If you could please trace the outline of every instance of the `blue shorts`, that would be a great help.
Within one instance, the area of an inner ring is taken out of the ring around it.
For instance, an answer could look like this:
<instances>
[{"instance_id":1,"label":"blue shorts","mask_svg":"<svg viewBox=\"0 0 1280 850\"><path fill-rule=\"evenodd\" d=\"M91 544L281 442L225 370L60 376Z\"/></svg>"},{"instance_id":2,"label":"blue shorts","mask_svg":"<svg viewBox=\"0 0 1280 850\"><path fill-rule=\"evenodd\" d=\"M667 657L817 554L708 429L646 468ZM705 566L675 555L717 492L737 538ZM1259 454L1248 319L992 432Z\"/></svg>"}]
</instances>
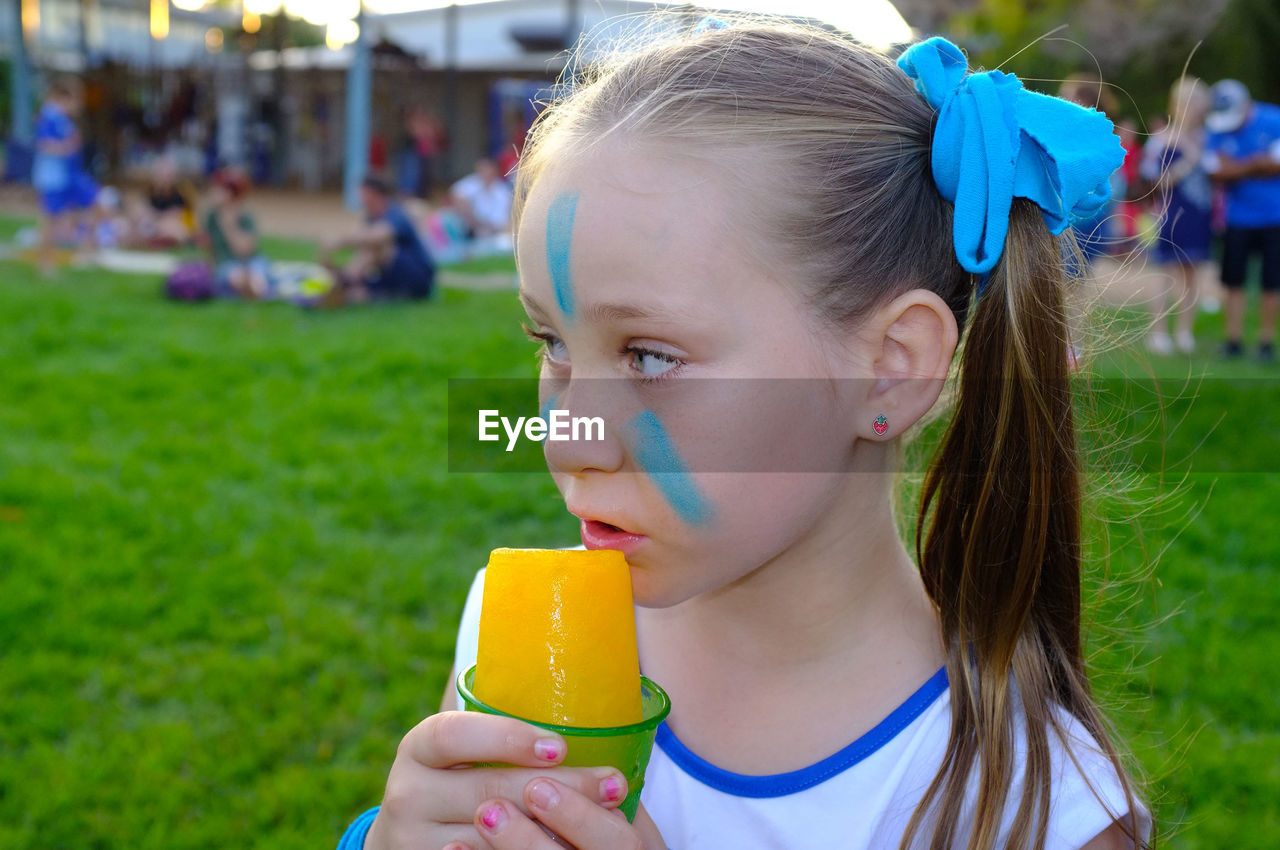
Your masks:
<instances>
[{"instance_id":1,"label":"blue shorts","mask_svg":"<svg viewBox=\"0 0 1280 850\"><path fill-rule=\"evenodd\" d=\"M385 299L408 298L413 299L430 297L434 288L435 268L419 264L398 255L390 264L365 283L370 293L375 299Z\"/></svg>"},{"instance_id":2,"label":"blue shorts","mask_svg":"<svg viewBox=\"0 0 1280 850\"><path fill-rule=\"evenodd\" d=\"M1195 263L1207 260L1210 256L1212 221L1211 209L1198 207L1183 200L1178 193L1171 196L1160 220L1159 236L1152 251L1155 262L1166 265Z\"/></svg>"},{"instance_id":3,"label":"blue shorts","mask_svg":"<svg viewBox=\"0 0 1280 850\"><path fill-rule=\"evenodd\" d=\"M274 288L270 273L270 265L267 259L259 255L227 261L218 265L215 271L215 284L217 293L224 296L237 294L230 283L232 274L238 270L245 269L249 274L258 276L267 283L268 293Z\"/></svg>"},{"instance_id":4,"label":"blue shorts","mask_svg":"<svg viewBox=\"0 0 1280 850\"><path fill-rule=\"evenodd\" d=\"M40 201L41 209L50 216L57 216L68 211L92 208L96 200L99 187L92 177L82 172L76 172L71 175L66 185L57 191L40 193Z\"/></svg>"}]
</instances>

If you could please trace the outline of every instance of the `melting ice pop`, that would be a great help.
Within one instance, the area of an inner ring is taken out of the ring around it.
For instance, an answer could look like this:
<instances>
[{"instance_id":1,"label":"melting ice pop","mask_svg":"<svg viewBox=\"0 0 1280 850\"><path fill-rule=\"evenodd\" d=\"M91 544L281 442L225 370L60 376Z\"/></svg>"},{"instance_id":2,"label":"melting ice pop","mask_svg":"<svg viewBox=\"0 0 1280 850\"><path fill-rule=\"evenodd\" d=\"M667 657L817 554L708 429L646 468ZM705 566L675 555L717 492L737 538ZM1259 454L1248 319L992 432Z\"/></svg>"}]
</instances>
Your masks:
<instances>
[{"instance_id":1,"label":"melting ice pop","mask_svg":"<svg viewBox=\"0 0 1280 850\"><path fill-rule=\"evenodd\" d=\"M478 651L473 690L476 697L499 711L536 722L575 727L613 727L639 723L643 718L633 602L628 566L621 552L614 550L541 550L495 549L491 554L484 583Z\"/></svg>"}]
</instances>

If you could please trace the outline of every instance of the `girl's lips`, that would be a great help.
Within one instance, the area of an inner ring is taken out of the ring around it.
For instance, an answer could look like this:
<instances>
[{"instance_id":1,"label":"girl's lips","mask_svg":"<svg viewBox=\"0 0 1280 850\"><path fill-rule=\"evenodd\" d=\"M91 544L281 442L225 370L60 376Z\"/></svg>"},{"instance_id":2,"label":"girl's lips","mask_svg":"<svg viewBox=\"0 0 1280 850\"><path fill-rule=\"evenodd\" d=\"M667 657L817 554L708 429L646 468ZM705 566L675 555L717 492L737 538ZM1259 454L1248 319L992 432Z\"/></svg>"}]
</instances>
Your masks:
<instances>
[{"instance_id":1,"label":"girl's lips","mask_svg":"<svg viewBox=\"0 0 1280 850\"><path fill-rule=\"evenodd\" d=\"M629 532L597 520L581 519L581 537L584 545L588 550L603 549L617 549L628 555L648 539L643 535Z\"/></svg>"}]
</instances>

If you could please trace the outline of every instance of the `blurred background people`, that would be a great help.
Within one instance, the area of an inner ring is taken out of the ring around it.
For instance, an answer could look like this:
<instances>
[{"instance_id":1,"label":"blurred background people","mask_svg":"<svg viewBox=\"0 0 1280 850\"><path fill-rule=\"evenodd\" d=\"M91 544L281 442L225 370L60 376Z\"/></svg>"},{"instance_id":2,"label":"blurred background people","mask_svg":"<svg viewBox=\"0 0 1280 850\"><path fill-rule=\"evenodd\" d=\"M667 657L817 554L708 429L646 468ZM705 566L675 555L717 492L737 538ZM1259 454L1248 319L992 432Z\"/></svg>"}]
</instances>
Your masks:
<instances>
[{"instance_id":1,"label":"blurred background people","mask_svg":"<svg viewBox=\"0 0 1280 850\"><path fill-rule=\"evenodd\" d=\"M212 176L208 196L208 205L203 222L203 235L212 259L217 290L225 294L235 294L248 299L261 299L271 294L269 262L260 252L255 219L242 203L250 185L248 175L240 168L224 168Z\"/></svg>"},{"instance_id":2,"label":"blurred background people","mask_svg":"<svg viewBox=\"0 0 1280 850\"><path fill-rule=\"evenodd\" d=\"M41 266L47 272L51 270L55 245L75 245L85 230L84 215L96 202L98 186L85 171L82 154L83 140L76 121L83 107L83 90L79 80L69 77L54 79L49 89L48 98L39 111L35 126L35 155L32 172L32 183L38 195L41 214L40 232Z\"/></svg>"},{"instance_id":3,"label":"blurred background people","mask_svg":"<svg viewBox=\"0 0 1280 850\"><path fill-rule=\"evenodd\" d=\"M335 285L327 302L333 304L403 298L415 299L428 297L434 291L435 265L412 223L399 204L394 201L389 185L378 177L366 177L361 186L361 202L365 217L363 224L348 233L325 238L321 244L320 261L335 276ZM337 252L351 249L352 255L344 265L338 265L336 258Z\"/></svg>"},{"instance_id":4,"label":"blurred background people","mask_svg":"<svg viewBox=\"0 0 1280 850\"><path fill-rule=\"evenodd\" d=\"M1273 361L1278 300L1280 296L1280 106L1253 101L1247 88L1237 80L1225 79L1213 86L1211 107L1207 115L1206 168L1211 176L1226 187L1226 203L1221 280L1226 291L1225 340L1221 353L1227 357L1239 357L1243 352L1244 285L1251 256L1262 256L1262 293L1257 356L1264 361Z\"/></svg>"},{"instance_id":5,"label":"blurred background people","mask_svg":"<svg viewBox=\"0 0 1280 850\"><path fill-rule=\"evenodd\" d=\"M397 161L397 188L403 197L431 198L436 162L443 150L446 137L443 126L437 118L421 107L414 107L406 114L404 126L404 138Z\"/></svg>"},{"instance_id":6,"label":"blurred background people","mask_svg":"<svg viewBox=\"0 0 1280 850\"><path fill-rule=\"evenodd\" d=\"M186 243L193 233L194 212L189 189L180 185L177 163L170 156L159 156L151 165L147 189L141 203L135 204L133 214L133 229L138 239L148 247L172 247Z\"/></svg>"},{"instance_id":7,"label":"blurred background people","mask_svg":"<svg viewBox=\"0 0 1280 850\"><path fill-rule=\"evenodd\" d=\"M487 158L482 158L476 161L473 173L456 182L451 188L450 193L454 206L465 222L473 239L485 239L497 236L510 236L511 227L512 187L502 176L495 161Z\"/></svg>"},{"instance_id":8,"label":"blurred background people","mask_svg":"<svg viewBox=\"0 0 1280 850\"><path fill-rule=\"evenodd\" d=\"M111 186L102 186L98 192L95 201L91 225L93 246L100 249L111 249L123 246L129 242L129 223L123 213L122 202L119 190Z\"/></svg>"},{"instance_id":9,"label":"blurred background people","mask_svg":"<svg viewBox=\"0 0 1280 850\"><path fill-rule=\"evenodd\" d=\"M1170 97L1169 122L1151 136L1144 148L1139 173L1141 180L1153 190L1159 224L1158 237L1152 249L1152 259L1160 268L1157 291L1151 301L1152 325L1146 346L1154 353L1194 352L1195 344L1192 329L1197 301L1196 268L1210 257L1213 188L1204 166L1205 136L1203 125L1209 102L1209 95L1206 85L1194 77L1183 77L1172 86ZM1172 309L1175 319L1175 332L1170 335L1167 325L1171 287L1176 292Z\"/></svg>"}]
</instances>

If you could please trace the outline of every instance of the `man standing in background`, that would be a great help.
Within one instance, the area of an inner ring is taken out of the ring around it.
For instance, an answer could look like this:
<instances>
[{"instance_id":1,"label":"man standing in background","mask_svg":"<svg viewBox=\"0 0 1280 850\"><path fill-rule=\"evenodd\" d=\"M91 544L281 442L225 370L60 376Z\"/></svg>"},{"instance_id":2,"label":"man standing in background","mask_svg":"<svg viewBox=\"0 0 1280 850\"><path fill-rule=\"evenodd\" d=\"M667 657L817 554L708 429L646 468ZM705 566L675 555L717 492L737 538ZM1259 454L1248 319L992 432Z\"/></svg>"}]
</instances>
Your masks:
<instances>
[{"instance_id":1,"label":"man standing in background","mask_svg":"<svg viewBox=\"0 0 1280 850\"><path fill-rule=\"evenodd\" d=\"M1221 277L1226 293L1226 339L1221 354L1226 357L1239 357L1243 352L1244 287L1250 258L1257 253L1262 259L1262 293L1257 355L1261 361L1274 361L1277 309L1280 300L1280 106L1253 102L1245 85L1229 78L1214 85L1212 93L1212 105L1205 122L1210 134L1206 143L1205 170L1226 189L1226 214Z\"/></svg>"}]
</instances>

